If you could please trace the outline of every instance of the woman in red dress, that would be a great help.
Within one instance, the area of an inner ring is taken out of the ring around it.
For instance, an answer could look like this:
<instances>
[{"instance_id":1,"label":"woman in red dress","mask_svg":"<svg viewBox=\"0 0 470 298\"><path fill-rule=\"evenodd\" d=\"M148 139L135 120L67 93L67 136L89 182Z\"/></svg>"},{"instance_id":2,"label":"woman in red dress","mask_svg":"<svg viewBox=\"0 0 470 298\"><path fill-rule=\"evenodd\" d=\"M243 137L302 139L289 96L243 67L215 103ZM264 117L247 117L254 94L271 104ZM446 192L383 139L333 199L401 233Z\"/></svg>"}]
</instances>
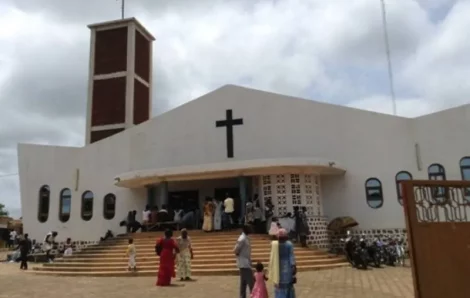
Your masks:
<instances>
[{"instance_id":1,"label":"woman in red dress","mask_svg":"<svg viewBox=\"0 0 470 298\"><path fill-rule=\"evenodd\" d=\"M171 278L175 278L175 257L179 250L176 242L172 239L173 233L171 230L165 230L165 237L158 240L156 244L156 249L157 253L160 257L159 269L158 272L156 286L169 286L171 283Z\"/></svg>"}]
</instances>

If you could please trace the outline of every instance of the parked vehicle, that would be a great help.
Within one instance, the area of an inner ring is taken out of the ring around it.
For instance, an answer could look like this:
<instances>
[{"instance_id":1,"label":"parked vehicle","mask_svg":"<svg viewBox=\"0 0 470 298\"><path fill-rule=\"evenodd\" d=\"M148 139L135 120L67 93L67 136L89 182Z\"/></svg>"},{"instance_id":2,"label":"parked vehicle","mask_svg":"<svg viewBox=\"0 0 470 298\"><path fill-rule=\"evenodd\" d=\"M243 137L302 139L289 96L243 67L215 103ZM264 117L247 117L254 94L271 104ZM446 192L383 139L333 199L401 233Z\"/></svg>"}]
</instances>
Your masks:
<instances>
[{"instance_id":1,"label":"parked vehicle","mask_svg":"<svg viewBox=\"0 0 470 298\"><path fill-rule=\"evenodd\" d=\"M395 243L395 249L397 253L397 263L401 265L401 266L405 266L405 262L406 256L404 245L404 240L402 239L398 239Z\"/></svg>"},{"instance_id":2,"label":"parked vehicle","mask_svg":"<svg viewBox=\"0 0 470 298\"><path fill-rule=\"evenodd\" d=\"M384 263L388 266L395 266L397 262L398 258L398 256L396 246L397 241L393 239L390 238L384 246Z\"/></svg>"},{"instance_id":3,"label":"parked vehicle","mask_svg":"<svg viewBox=\"0 0 470 298\"><path fill-rule=\"evenodd\" d=\"M384 258L384 254L382 242L378 239L377 238L371 243L365 245L367 245L368 257L368 262L374 266L378 268L380 268Z\"/></svg>"},{"instance_id":4,"label":"parked vehicle","mask_svg":"<svg viewBox=\"0 0 470 298\"><path fill-rule=\"evenodd\" d=\"M346 239L340 239L343 244L343 250L349 262L353 267L358 268L367 269L368 264L367 259L367 251L365 247L361 247L361 240L351 236L348 230Z\"/></svg>"}]
</instances>

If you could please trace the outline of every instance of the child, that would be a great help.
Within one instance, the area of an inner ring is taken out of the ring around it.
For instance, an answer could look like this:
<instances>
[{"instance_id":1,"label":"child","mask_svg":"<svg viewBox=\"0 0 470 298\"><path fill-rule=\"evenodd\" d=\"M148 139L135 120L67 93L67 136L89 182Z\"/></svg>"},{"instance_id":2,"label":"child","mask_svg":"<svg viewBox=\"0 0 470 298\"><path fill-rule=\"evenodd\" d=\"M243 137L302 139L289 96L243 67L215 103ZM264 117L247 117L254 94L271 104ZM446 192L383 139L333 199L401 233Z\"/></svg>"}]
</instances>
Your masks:
<instances>
[{"instance_id":1,"label":"child","mask_svg":"<svg viewBox=\"0 0 470 298\"><path fill-rule=\"evenodd\" d=\"M258 262L256 266L255 281L255 283L253 288L251 297L254 298L268 298L268 293L267 288L265 283L268 279L265 275L264 271L264 267L262 263Z\"/></svg>"},{"instance_id":2,"label":"child","mask_svg":"<svg viewBox=\"0 0 470 298\"><path fill-rule=\"evenodd\" d=\"M129 245L128 246L126 254L127 254L128 258L128 271L132 271L130 270L136 271L136 259L135 261L136 255L136 249L134 243L133 245L133 240L132 238L128 240Z\"/></svg>"}]
</instances>

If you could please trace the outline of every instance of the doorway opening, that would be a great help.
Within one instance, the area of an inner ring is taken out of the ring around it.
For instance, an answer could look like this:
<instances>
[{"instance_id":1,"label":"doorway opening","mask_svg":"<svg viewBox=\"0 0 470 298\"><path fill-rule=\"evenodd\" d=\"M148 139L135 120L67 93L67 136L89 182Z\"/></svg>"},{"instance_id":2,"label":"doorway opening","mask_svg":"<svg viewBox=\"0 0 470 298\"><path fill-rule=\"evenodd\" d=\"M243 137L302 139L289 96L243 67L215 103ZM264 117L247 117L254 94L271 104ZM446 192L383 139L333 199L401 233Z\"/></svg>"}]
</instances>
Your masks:
<instances>
[{"instance_id":1,"label":"doorway opening","mask_svg":"<svg viewBox=\"0 0 470 298\"><path fill-rule=\"evenodd\" d=\"M189 190L187 191L181 191L169 192L169 207L173 210L178 210L182 209L185 212L190 212L188 211L199 209L199 190Z\"/></svg>"},{"instance_id":2,"label":"doorway opening","mask_svg":"<svg viewBox=\"0 0 470 298\"><path fill-rule=\"evenodd\" d=\"M240 212L242 205L241 207L240 193L239 188L234 187L236 188L215 188L214 191L214 198L219 201L223 201L222 202L226 199L227 195L234 199L234 215L236 219L240 218Z\"/></svg>"}]
</instances>

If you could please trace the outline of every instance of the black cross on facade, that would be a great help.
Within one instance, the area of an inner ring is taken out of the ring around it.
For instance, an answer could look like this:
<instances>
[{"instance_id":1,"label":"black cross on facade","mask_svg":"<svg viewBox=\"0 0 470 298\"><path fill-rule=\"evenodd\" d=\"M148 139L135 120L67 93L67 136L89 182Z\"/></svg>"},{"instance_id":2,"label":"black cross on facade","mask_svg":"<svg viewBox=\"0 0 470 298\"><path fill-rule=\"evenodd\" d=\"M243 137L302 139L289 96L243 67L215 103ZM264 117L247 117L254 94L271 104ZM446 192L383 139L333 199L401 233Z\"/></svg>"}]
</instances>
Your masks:
<instances>
[{"instance_id":1,"label":"black cross on facade","mask_svg":"<svg viewBox=\"0 0 470 298\"><path fill-rule=\"evenodd\" d=\"M243 125L243 119L241 118L237 119L233 119L232 112L231 108L230 110L226 110L226 119L224 120L220 120L216 121L216 127L226 127L226 135L227 153L227 157L229 158L233 158L234 156L233 128L234 125Z\"/></svg>"}]
</instances>

